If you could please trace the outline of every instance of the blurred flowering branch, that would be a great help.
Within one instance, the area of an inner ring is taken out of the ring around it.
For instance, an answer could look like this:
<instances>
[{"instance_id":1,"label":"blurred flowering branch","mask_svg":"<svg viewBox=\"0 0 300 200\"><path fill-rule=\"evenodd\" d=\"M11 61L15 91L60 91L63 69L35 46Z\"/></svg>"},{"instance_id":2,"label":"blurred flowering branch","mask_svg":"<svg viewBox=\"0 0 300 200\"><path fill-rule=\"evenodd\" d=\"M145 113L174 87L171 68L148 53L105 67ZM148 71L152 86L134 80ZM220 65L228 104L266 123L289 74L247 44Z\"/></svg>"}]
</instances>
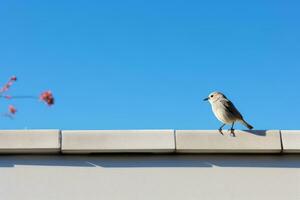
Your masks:
<instances>
[{"instance_id":1,"label":"blurred flowering branch","mask_svg":"<svg viewBox=\"0 0 300 200\"><path fill-rule=\"evenodd\" d=\"M15 96L7 95L7 93L15 82L17 81L17 77L16 76L12 76L6 84L1 88L0 89L0 98L3 98L7 100L18 99L35 99L40 100L49 106L51 106L53 105L55 101L53 95L51 91L46 91L42 92L39 96L31 96L27 95L21 96ZM8 108L8 112L3 115L12 118L17 112L17 110L14 105L9 105Z\"/></svg>"}]
</instances>

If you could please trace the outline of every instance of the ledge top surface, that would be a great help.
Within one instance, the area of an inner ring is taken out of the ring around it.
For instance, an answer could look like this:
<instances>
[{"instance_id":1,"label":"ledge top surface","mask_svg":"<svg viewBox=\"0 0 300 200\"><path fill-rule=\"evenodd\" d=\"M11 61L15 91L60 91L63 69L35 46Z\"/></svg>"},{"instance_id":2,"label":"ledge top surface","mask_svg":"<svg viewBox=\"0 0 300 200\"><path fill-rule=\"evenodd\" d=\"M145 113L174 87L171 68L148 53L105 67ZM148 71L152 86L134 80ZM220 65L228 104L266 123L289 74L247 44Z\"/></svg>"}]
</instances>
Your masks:
<instances>
[{"instance_id":1,"label":"ledge top surface","mask_svg":"<svg viewBox=\"0 0 300 200\"><path fill-rule=\"evenodd\" d=\"M54 129L46 130L38 129L36 130L0 130L0 153L43 153L47 152L72 153L255 153L300 153L300 130L261 130L249 131L235 130L235 137L227 130L223 130L223 135L217 130L175 130L171 129L139 130L62 130Z\"/></svg>"}]
</instances>

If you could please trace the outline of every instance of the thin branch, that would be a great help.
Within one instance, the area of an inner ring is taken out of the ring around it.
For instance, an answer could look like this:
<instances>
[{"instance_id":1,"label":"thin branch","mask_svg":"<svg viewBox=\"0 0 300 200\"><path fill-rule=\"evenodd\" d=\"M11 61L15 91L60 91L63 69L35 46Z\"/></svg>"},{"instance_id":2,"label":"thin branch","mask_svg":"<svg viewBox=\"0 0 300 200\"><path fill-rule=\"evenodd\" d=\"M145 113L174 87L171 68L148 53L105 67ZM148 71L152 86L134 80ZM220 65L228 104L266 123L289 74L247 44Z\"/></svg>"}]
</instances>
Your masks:
<instances>
[{"instance_id":1,"label":"thin branch","mask_svg":"<svg viewBox=\"0 0 300 200\"><path fill-rule=\"evenodd\" d=\"M8 97L4 95L0 95L0 98L15 99L38 99L38 97L36 96L24 95L12 96L8 96Z\"/></svg>"},{"instance_id":2,"label":"thin branch","mask_svg":"<svg viewBox=\"0 0 300 200\"><path fill-rule=\"evenodd\" d=\"M11 99L38 99L38 97L36 96L25 95L21 95L19 96L12 96Z\"/></svg>"}]
</instances>

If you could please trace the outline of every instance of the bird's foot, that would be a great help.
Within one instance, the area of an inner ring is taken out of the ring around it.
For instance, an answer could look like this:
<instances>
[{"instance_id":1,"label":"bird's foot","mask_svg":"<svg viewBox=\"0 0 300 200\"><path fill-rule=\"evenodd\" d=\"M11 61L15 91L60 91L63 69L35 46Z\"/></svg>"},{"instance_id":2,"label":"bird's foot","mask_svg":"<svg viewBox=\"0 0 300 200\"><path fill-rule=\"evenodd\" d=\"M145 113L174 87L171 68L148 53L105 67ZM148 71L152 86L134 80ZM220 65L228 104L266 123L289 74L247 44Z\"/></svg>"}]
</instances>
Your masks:
<instances>
[{"instance_id":1,"label":"bird's foot","mask_svg":"<svg viewBox=\"0 0 300 200\"><path fill-rule=\"evenodd\" d=\"M230 133L230 134L232 137L236 137L235 132L234 133L235 129L231 128L233 129L229 129Z\"/></svg>"},{"instance_id":2,"label":"bird's foot","mask_svg":"<svg viewBox=\"0 0 300 200\"><path fill-rule=\"evenodd\" d=\"M219 128L219 133L222 135L224 135L221 128L220 130Z\"/></svg>"}]
</instances>

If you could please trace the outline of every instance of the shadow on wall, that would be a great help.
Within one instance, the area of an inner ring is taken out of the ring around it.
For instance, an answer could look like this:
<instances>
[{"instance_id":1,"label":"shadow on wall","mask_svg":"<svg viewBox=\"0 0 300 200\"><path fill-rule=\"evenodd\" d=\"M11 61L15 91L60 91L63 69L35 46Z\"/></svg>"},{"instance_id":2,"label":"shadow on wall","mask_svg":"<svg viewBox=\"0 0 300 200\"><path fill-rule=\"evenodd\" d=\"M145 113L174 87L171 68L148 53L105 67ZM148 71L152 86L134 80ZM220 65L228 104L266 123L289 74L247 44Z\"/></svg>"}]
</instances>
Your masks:
<instances>
[{"instance_id":1,"label":"shadow on wall","mask_svg":"<svg viewBox=\"0 0 300 200\"><path fill-rule=\"evenodd\" d=\"M195 168L228 167L235 168L233 167L268 168L300 168L300 157L297 155L164 155L124 154L120 155L85 155L67 156L63 155L59 156L55 155L18 155L14 156L10 155L4 155L0 156L0 167L31 166L42 166L71 167L92 167L115 168Z\"/></svg>"}]
</instances>

